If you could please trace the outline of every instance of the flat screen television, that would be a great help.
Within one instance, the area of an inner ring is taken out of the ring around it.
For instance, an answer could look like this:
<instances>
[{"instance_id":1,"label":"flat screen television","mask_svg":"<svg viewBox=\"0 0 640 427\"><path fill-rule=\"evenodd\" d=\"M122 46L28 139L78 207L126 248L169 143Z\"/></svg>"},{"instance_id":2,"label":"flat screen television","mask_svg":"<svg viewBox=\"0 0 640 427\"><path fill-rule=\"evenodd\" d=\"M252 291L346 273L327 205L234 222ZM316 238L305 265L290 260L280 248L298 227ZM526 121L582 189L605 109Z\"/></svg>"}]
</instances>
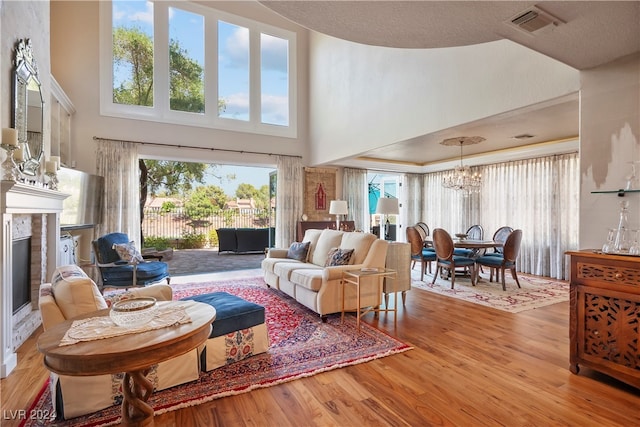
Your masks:
<instances>
[{"instance_id":1,"label":"flat screen television","mask_svg":"<svg viewBox=\"0 0 640 427\"><path fill-rule=\"evenodd\" d=\"M63 209L60 219L61 228L84 227L92 226L101 222L103 206L104 177L90 174L78 170L62 167L58 172L58 191L70 195L63 202Z\"/></svg>"}]
</instances>

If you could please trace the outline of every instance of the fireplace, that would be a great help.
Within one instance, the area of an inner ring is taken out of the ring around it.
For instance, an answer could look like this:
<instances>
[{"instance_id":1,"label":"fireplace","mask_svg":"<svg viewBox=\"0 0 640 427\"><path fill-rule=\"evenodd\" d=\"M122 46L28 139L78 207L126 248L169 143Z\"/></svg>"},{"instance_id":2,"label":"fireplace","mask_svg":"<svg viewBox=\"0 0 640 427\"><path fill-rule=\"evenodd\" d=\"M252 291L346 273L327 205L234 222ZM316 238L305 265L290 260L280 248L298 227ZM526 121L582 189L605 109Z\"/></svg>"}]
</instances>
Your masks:
<instances>
[{"instance_id":1,"label":"fireplace","mask_svg":"<svg viewBox=\"0 0 640 427\"><path fill-rule=\"evenodd\" d=\"M1 265L11 268L3 268L0 274L1 295L0 304L0 377L5 378L17 365L16 349L42 324L38 308L38 293L39 285L49 280L58 263L58 249L60 238L60 215L62 211L62 202L68 195L41 187L8 181L1 181L0 206L2 210L2 225L0 229L0 257ZM19 247L24 239L30 240L28 253L30 258L27 265L19 251L28 249ZM24 292L20 290L14 295L14 277L21 282L26 281ZM19 278L22 272L28 272L27 277ZM19 306L15 311L14 303ZM31 301L26 302L27 296Z\"/></svg>"},{"instance_id":2,"label":"fireplace","mask_svg":"<svg viewBox=\"0 0 640 427\"><path fill-rule=\"evenodd\" d=\"M14 315L26 305L31 303L31 236L26 238L14 239L12 243L13 263L12 261L13 283L12 314Z\"/></svg>"}]
</instances>

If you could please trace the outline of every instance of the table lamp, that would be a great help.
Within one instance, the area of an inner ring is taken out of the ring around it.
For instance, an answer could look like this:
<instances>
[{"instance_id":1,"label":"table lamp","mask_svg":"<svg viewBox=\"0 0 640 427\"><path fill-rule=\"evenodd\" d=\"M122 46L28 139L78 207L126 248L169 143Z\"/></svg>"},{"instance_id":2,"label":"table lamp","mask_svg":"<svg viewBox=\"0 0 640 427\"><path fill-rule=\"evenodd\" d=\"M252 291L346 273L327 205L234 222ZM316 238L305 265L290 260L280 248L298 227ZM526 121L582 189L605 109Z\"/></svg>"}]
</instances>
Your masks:
<instances>
[{"instance_id":1,"label":"table lamp","mask_svg":"<svg viewBox=\"0 0 640 427\"><path fill-rule=\"evenodd\" d=\"M380 224L380 239L385 239L389 236L386 230L383 234L383 227L385 224L385 215L399 215L399 204L397 198L384 197L379 199L378 198L375 214L382 214L382 220Z\"/></svg>"},{"instance_id":2,"label":"table lamp","mask_svg":"<svg viewBox=\"0 0 640 427\"><path fill-rule=\"evenodd\" d=\"M336 216L336 230L340 230L340 216L348 214L348 209L347 202L343 200L333 200L330 202L329 213Z\"/></svg>"}]
</instances>

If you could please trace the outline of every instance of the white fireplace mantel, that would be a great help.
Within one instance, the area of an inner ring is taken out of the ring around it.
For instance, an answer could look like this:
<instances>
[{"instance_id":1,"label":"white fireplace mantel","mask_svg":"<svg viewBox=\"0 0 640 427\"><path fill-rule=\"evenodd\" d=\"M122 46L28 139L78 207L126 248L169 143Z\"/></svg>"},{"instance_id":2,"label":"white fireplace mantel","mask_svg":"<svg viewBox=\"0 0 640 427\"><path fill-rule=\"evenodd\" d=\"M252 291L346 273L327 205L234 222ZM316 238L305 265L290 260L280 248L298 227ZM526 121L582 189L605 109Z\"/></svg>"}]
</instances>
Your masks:
<instances>
[{"instance_id":1,"label":"white fireplace mantel","mask_svg":"<svg viewBox=\"0 0 640 427\"><path fill-rule=\"evenodd\" d=\"M12 268L13 214L41 214L46 216L47 225L46 230L46 255L46 272L43 272L46 277L50 277L57 265L58 249L60 238L60 227L59 220L63 207L63 201L69 195L46 188L9 181L2 181L0 186L1 190L0 208L2 215L2 226L0 230L0 258L2 262L2 283L0 287L0 316L1 326L0 377L4 378L14 369L17 363L17 358L12 345L13 324L12 317L12 306L13 294L12 285L13 275Z\"/></svg>"},{"instance_id":2,"label":"white fireplace mantel","mask_svg":"<svg viewBox=\"0 0 640 427\"><path fill-rule=\"evenodd\" d=\"M3 213L44 213L61 212L63 200L70 195L45 188L20 183L11 181L2 181L1 188Z\"/></svg>"}]
</instances>

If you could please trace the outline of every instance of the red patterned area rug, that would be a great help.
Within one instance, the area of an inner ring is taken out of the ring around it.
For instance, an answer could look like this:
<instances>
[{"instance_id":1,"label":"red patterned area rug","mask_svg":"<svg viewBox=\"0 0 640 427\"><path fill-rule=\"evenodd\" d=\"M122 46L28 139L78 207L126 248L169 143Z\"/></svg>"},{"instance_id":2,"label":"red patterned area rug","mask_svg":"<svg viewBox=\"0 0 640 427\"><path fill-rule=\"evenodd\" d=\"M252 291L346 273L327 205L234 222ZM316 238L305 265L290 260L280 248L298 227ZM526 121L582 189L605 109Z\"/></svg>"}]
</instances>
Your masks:
<instances>
[{"instance_id":1,"label":"red patterned area rug","mask_svg":"<svg viewBox=\"0 0 640 427\"><path fill-rule=\"evenodd\" d=\"M279 291L267 288L261 277L235 280L174 285L174 299L206 293L222 291L236 295L244 299L264 306L270 345L268 352L207 372L201 372L199 380L152 394L149 402L158 414L202 403L226 396L248 392L254 389L266 387L331 370L361 363L409 350L411 347L365 323L361 323L360 332L356 328L354 316L345 316L345 323L341 324L339 314L329 315L327 323L322 323L319 316ZM78 426L103 426L117 424L120 420L120 406L113 406L96 413L53 424L24 424L28 426L41 425ZM51 396L46 383L43 390L28 412L51 410Z\"/></svg>"},{"instance_id":2,"label":"red patterned area rug","mask_svg":"<svg viewBox=\"0 0 640 427\"><path fill-rule=\"evenodd\" d=\"M480 282L472 287L469 277L456 277L454 289L451 289L451 282L438 277L435 283L431 283L433 276L429 274L424 275L424 281L420 281L420 273L419 268L412 270L412 288L416 288L512 313L516 313L549 305L569 300L569 282L545 277L518 273L518 277L521 287L519 289L508 271L506 275L506 291L503 291L501 282L489 282L489 273L481 274Z\"/></svg>"}]
</instances>

